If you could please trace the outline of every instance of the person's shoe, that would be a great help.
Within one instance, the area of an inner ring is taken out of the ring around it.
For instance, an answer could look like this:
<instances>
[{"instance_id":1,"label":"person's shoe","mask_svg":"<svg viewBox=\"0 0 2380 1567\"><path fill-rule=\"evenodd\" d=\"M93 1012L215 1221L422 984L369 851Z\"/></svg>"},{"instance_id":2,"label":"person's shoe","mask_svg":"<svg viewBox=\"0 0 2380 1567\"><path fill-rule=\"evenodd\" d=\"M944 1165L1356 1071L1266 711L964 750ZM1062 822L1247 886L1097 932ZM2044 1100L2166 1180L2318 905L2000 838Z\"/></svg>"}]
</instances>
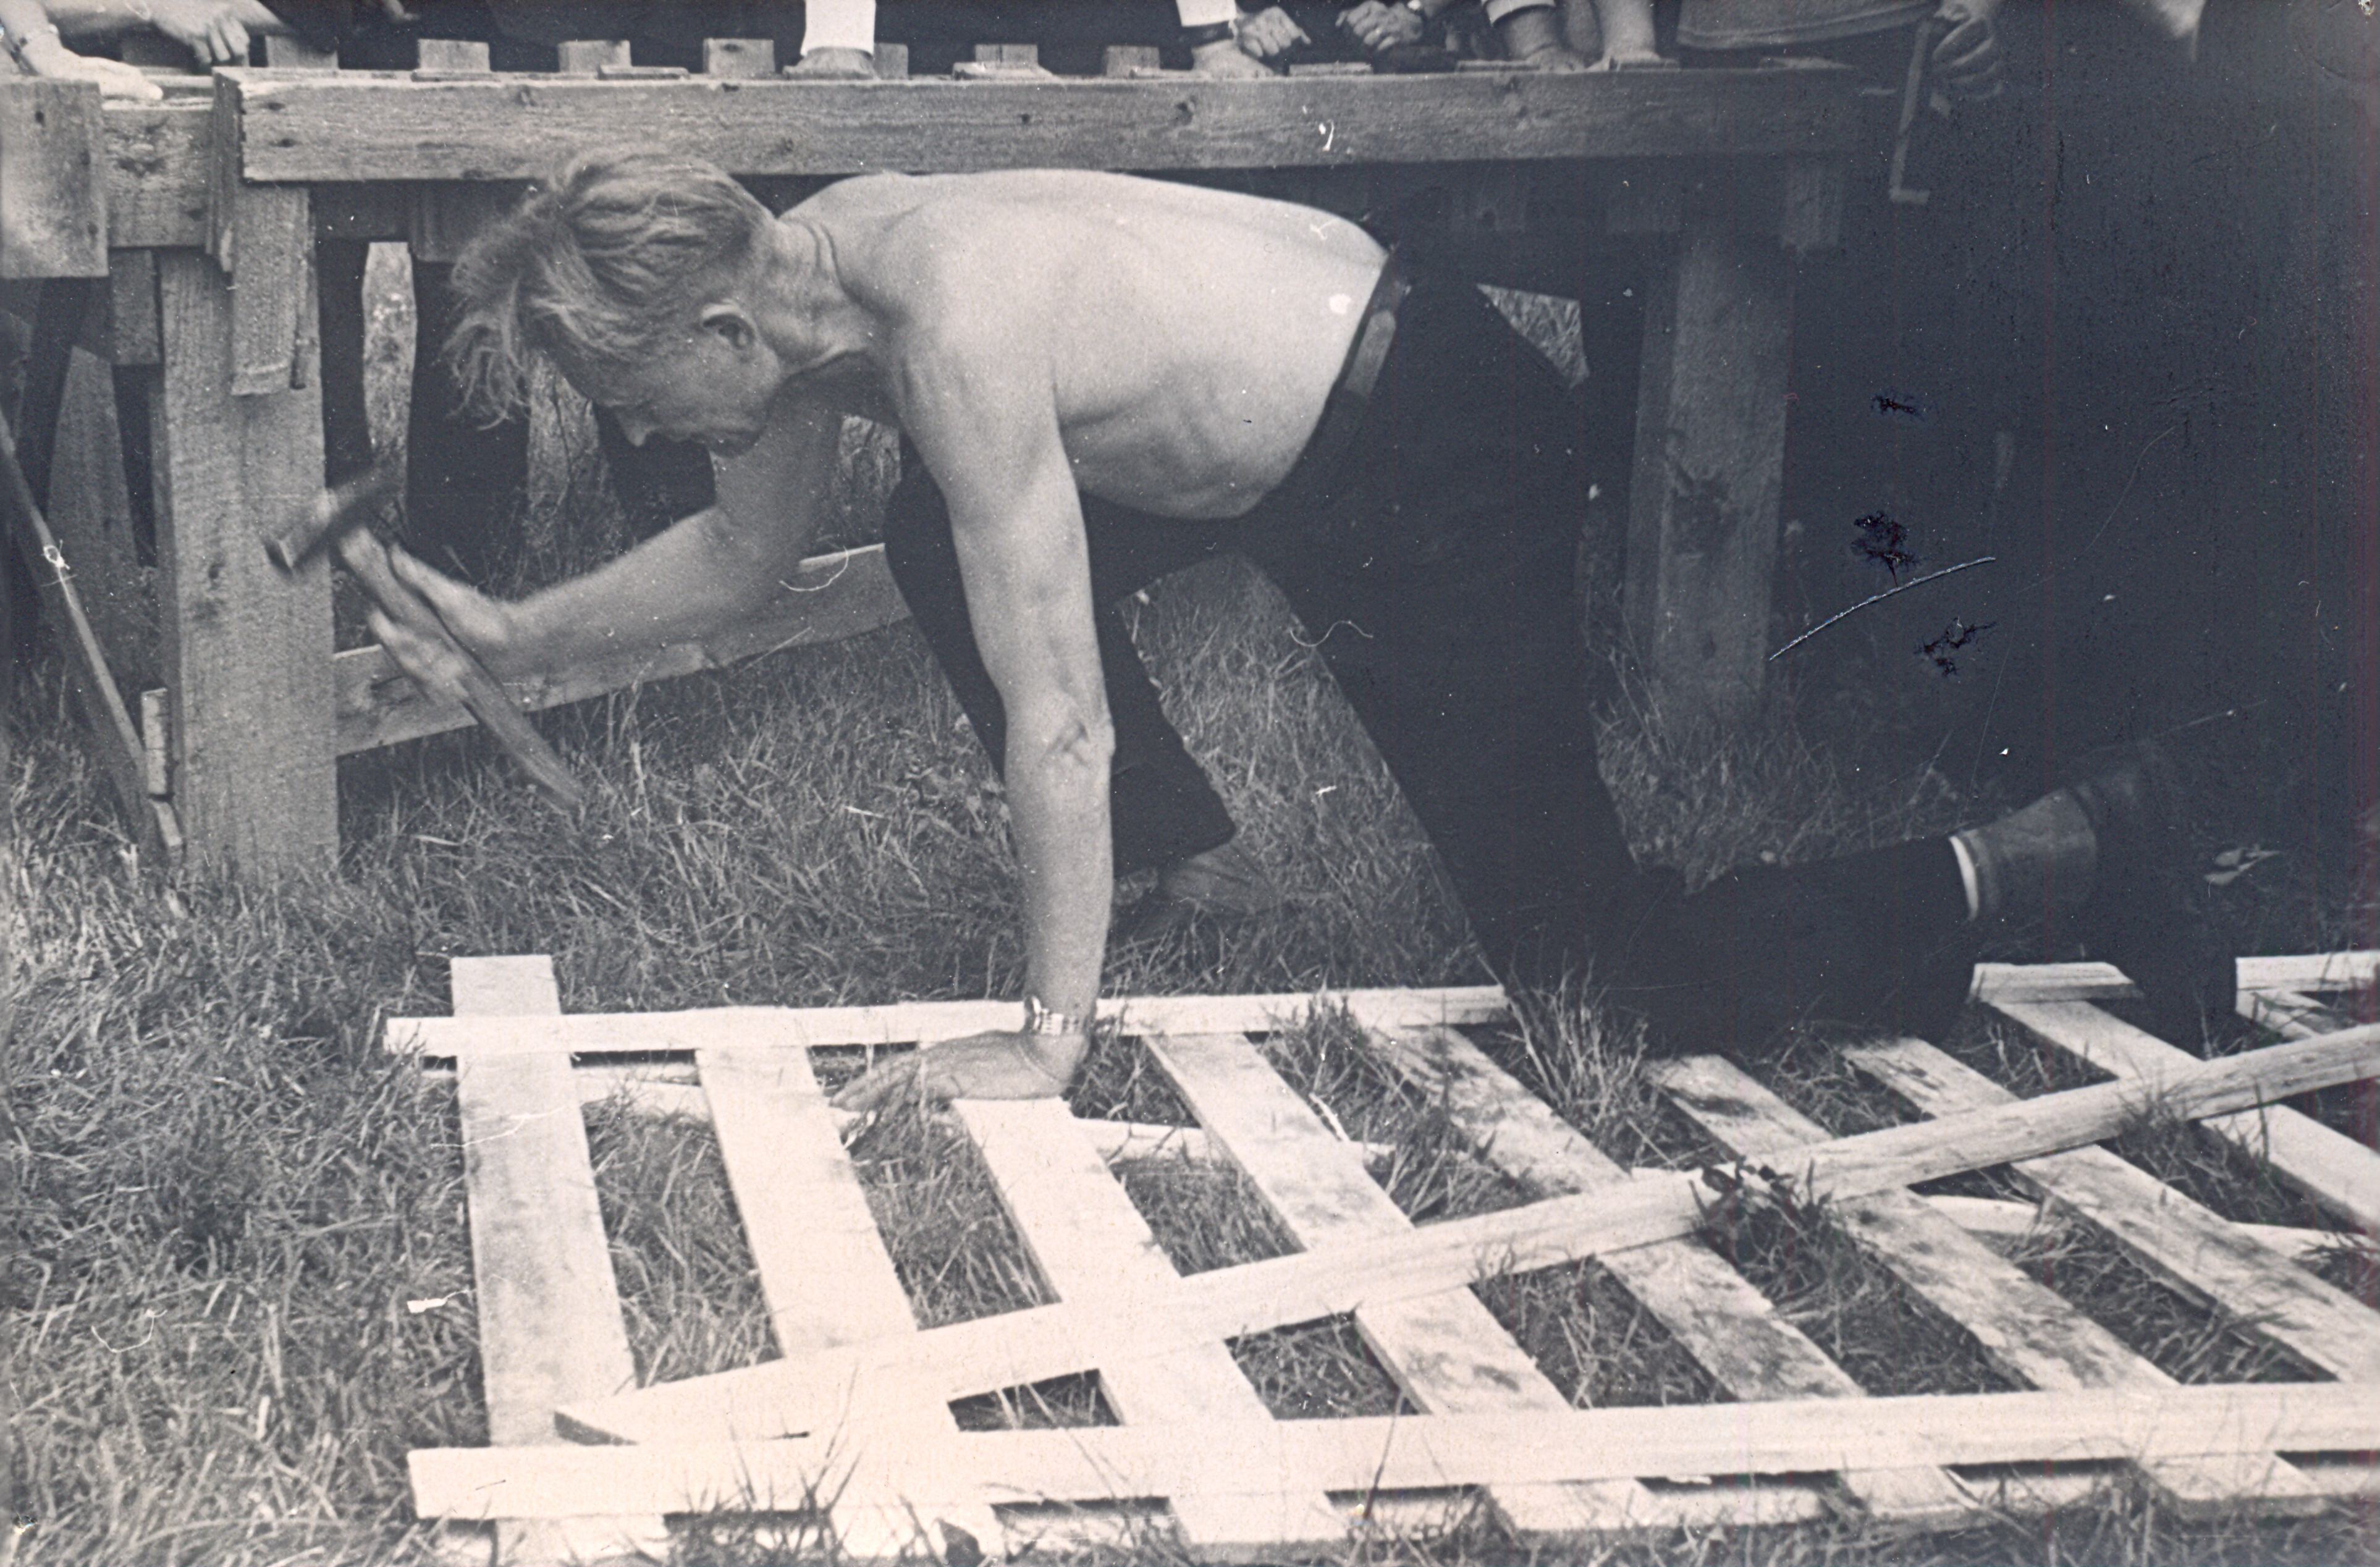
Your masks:
<instances>
[{"instance_id":1,"label":"person's shoe","mask_svg":"<svg viewBox=\"0 0 2380 1567\"><path fill-rule=\"evenodd\" d=\"M1201 926L1227 925L1269 914L1279 908L1283 898L1266 869L1235 839L1215 848L1177 861L1161 870L1157 883L1117 921L1111 941L1119 945L1153 943L1196 933Z\"/></svg>"},{"instance_id":2,"label":"person's shoe","mask_svg":"<svg viewBox=\"0 0 2380 1567\"><path fill-rule=\"evenodd\" d=\"M2097 844L2090 896L2071 916L2070 929L2093 956L2115 965L2140 988L2147 1001L2155 1033L2193 1050L2235 1010L2237 992L2237 954L2208 909L2206 884L2188 870L2185 799L2169 758L2152 741L2083 758L2082 776L2066 785L2090 820Z\"/></svg>"}]
</instances>

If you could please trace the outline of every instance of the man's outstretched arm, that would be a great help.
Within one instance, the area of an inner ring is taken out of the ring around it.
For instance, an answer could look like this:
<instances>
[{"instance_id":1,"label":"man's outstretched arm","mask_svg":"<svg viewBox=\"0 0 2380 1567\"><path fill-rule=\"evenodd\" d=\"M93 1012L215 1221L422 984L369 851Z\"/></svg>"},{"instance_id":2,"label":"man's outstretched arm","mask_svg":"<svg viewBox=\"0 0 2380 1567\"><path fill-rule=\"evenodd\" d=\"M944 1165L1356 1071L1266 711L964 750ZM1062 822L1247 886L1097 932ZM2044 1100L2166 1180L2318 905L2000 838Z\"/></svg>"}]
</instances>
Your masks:
<instances>
[{"instance_id":1,"label":"man's outstretched arm","mask_svg":"<svg viewBox=\"0 0 2380 1567\"><path fill-rule=\"evenodd\" d=\"M1076 1026L1050 1033L995 1033L942 1044L879 1068L837 1096L839 1106L867 1111L905 1095L931 1099L1036 1097L1062 1092L1082 1060L1098 992L1112 888L1109 795L1112 735L1094 624L1088 554L1078 495L1061 437L1049 370L1011 346L1030 332L931 347L904 385L905 428L948 498L962 580L979 653L1001 696L1006 718L1004 773L1025 914L1028 998ZM985 329L961 325L955 333L972 338Z\"/></svg>"},{"instance_id":2,"label":"man's outstretched arm","mask_svg":"<svg viewBox=\"0 0 2380 1567\"><path fill-rule=\"evenodd\" d=\"M397 551L398 575L429 597L450 629L500 677L552 673L595 656L700 639L767 606L817 538L832 492L842 419L829 411L796 407L786 409L750 450L717 465L717 502L594 570L511 603L492 600ZM374 622L375 632L407 672L422 680L404 629Z\"/></svg>"}]
</instances>

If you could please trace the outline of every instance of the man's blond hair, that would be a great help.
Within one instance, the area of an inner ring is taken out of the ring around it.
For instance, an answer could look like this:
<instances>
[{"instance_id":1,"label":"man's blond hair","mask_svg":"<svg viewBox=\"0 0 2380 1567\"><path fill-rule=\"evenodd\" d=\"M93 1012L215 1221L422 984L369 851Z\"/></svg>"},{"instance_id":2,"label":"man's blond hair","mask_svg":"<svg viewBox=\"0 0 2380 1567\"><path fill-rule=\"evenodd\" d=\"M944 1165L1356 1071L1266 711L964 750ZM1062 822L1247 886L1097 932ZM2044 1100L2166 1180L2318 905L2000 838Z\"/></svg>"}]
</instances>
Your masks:
<instances>
[{"instance_id":1,"label":"man's blond hair","mask_svg":"<svg viewBox=\"0 0 2380 1567\"><path fill-rule=\"evenodd\" d=\"M726 173L704 161L661 153L612 150L581 153L468 246L455 265L453 282L463 310L444 349L468 412L492 422L522 409L533 358L543 354L575 383L606 382L656 352L673 334L692 330L701 309L759 262L772 219L767 209Z\"/></svg>"}]
</instances>

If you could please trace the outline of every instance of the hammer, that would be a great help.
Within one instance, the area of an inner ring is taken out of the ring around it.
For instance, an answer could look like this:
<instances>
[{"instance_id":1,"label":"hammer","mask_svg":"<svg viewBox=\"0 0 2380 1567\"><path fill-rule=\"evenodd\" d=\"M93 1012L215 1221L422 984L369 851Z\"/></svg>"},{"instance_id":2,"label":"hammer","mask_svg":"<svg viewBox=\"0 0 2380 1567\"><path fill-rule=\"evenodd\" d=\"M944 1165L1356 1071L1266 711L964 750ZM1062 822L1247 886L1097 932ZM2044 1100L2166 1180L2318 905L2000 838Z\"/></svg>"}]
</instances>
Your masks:
<instances>
[{"instance_id":1,"label":"hammer","mask_svg":"<svg viewBox=\"0 0 2380 1567\"><path fill-rule=\"evenodd\" d=\"M456 659L463 705L552 804L571 810L584 804L584 790L568 766L535 729L480 661L454 638L432 605L395 576L389 547L365 526L382 501L397 491L403 472L395 463L382 463L366 475L320 493L300 521L266 543L266 553L285 573L293 574L325 552L334 553L382 613L419 633L443 642Z\"/></svg>"}]
</instances>

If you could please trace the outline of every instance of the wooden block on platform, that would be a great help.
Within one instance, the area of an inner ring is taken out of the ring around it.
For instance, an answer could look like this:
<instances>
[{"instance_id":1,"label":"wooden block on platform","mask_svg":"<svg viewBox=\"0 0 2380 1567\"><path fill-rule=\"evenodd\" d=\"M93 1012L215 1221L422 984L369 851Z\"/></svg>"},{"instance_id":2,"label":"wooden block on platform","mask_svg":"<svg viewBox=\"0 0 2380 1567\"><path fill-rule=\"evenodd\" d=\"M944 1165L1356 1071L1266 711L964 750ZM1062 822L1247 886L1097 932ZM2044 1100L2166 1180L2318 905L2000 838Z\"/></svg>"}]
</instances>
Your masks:
<instances>
[{"instance_id":1,"label":"wooden block on platform","mask_svg":"<svg viewBox=\"0 0 2380 1567\"><path fill-rule=\"evenodd\" d=\"M1130 45L1109 45L1103 51L1102 74L1109 78L1128 77L1137 70L1157 70L1161 67L1161 51L1154 46Z\"/></svg>"},{"instance_id":2,"label":"wooden block on platform","mask_svg":"<svg viewBox=\"0 0 2380 1567\"><path fill-rule=\"evenodd\" d=\"M907 44L879 42L874 46L872 54L877 77L880 79L905 79L909 75L909 56Z\"/></svg>"},{"instance_id":3,"label":"wooden block on platform","mask_svg":"<svg viewBox=\"0 0 2380 1567\"><path fill-rule=\"evenodd\" d=\"M557 45L557 69L560 74L589 76L598 75L605 67L623 67L632 65L632 47L627 40L565 41Z\"/></svg>"},{"instance_id":4,"label":"wooden block on platform","mask_svg":"<svg viewBox=\"0 0 2380 1567\"><path fill-rule=\"evenodd\" d=\"M774 41L771 39L708 38L704 40L704 74L711 77L749 79L774 75L777 70Z\"/></svg>"},{"instance_id":5,"label":"wooden block on platform","mask_svg":"<svg viewBox=\"0 0 2380 1567\"><path fill-rule=\"evenodd\" d=\"M0 76L0 279L105 276L108 271L107 162L100 92L93 83L11 76Z\"/></svg>"},{"instance_id":6,"label":"wooden block on platform","mask_svg":"<svg viewBox=\"0 0 2380 1567\"><path fill-rule=\"evenodd\" d=\"M1038 45L1027 43L978 43L973 48L973 59L979 64L1032 67L1038 66Z\"/></svg>"},{"instance_id":7,"label":"wooden block on platform","mask_svg":"<svg viewBox=\"0 0 2380 1567\"><path fill-rule=\"evenodd\" d=\"M1308 62L1288 66L1286 74L1292 78L1366 77L1375 74L1371 64L1362 61Z\"/></svg>"},{"instance_id":8,"label":"wooden block on platform","mask_svg":"<svg viewBox=\"0 0 2380 1567\"><path fill-rule=\"evenodd\" d=\"M417 65L412 74L414 80L428 81L475 79L491 73L490 46L480 41L424 38L417 41Z\"/></svg>"},{"instance_id":9,"label":"wooden block on platform","mask_svg":"<svg viewBox=\"0 0 2380 1567\"><path fill-rule=\"evenodd\" d=\"M315 70L336 69L338 63L336 51L319 49L294 34L266 34L264 39L265 65L272 68Z\"/></svg>"}]
</instances>

